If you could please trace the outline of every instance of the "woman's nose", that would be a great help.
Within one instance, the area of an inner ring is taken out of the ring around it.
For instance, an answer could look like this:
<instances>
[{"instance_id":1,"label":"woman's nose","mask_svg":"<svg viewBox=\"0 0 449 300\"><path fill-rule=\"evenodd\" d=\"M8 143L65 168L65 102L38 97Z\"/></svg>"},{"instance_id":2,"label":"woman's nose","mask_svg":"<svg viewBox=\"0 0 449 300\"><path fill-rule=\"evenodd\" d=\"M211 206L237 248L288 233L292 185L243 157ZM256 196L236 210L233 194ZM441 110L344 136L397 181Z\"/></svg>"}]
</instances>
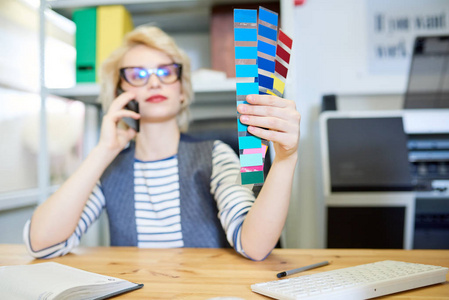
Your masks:
<instances>
[{"instance_id":1,"label":"woman's nose","mask_svg":"<svg viewBox=\"0 0 449 300\"><path fill-rule=\"evenodd\" d=\"M153 73L153 74L150 75L148 82L148 87L153 88L157 88L161 86L161 82L157 75Z\"/></svg>"}]
</instances>

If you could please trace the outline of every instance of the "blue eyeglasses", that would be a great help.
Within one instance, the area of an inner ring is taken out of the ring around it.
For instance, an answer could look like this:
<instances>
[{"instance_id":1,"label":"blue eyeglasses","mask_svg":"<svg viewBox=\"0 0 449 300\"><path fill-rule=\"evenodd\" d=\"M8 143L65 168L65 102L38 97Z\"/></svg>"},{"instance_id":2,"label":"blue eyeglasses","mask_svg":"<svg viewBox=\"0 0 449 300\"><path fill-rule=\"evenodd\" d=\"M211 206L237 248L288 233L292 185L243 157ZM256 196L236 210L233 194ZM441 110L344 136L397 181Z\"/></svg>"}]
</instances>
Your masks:
<instances>
[{"instance_id":1,"label":"blue eyeglasses","mask_svg":"<svg viewBox=\"0 0 449 300\"><path fill-rule=\"evenodd\" d=\"M120 76L127 82L131 85L136 87L143 86L147 84L151 75L154 74L158 77L161 82L165 84L170 84L175 82L181 78L182 70L182 64L172 63L174 64L162 65L153 69L148 69L140 67L126 67L120 69Z\"/></svg>"}]
</instances>

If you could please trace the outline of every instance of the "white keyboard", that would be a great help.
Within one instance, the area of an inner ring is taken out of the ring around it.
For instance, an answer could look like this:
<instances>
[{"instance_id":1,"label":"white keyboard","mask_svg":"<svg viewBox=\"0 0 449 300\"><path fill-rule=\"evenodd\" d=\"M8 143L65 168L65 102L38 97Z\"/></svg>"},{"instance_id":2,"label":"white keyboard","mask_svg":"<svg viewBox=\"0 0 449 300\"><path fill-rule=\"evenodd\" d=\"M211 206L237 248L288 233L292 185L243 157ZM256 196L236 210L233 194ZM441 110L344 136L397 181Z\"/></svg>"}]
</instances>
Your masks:
<instances>
[{"instance_id":1,"label":"white keyboard","mask_svg":"<svg viewBox=\"0 0 449 300\"><path fill-rule=\"evenodd\" d=\"M251 285L252 291L267 296L277 299L342 299L346 300L351 299L367 299L434 284L445 282L449 268L437 266L395 261L382 261L373 263L302 276L292 278L261 283Z\"/></svg>"}]
</instances>

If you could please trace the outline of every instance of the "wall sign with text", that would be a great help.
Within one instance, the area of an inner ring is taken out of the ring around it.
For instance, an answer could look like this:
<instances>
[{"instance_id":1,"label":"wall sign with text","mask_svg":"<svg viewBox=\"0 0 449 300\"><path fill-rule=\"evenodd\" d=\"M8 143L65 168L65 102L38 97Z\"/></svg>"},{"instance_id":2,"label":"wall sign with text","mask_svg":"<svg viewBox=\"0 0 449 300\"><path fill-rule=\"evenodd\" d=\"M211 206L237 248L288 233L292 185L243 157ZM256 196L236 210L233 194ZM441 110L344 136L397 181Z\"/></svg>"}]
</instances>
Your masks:
<instances>
[{"instance_id":1,"label":"wall sign with text","mask_svg":"<svg viewBox=\"0 0 449 300\"><path fill-rule=\"evenodd\" d=\"M445 34L449 33L449 0L366 0L367 18L367 36L368 68L369 72L381 74L386 73L407 73L414 44L415 37L420 36L424 36Z\"/></svg>"}]
</instances>

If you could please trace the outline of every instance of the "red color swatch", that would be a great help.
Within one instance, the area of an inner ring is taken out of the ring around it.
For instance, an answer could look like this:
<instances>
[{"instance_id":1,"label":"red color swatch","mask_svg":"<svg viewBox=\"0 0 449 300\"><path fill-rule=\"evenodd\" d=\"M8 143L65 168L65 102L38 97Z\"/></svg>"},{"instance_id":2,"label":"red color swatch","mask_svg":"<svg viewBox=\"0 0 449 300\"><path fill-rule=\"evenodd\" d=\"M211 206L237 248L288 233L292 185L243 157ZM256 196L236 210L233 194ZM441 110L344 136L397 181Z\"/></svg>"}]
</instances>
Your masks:
<instances>
[{"instance_id":1,"label":"red color swatch","mask_svg":"<svg viewBox=\"0 0 449 300\"><path fill-rule=\"evenodd\" d=\"M290 54L284 49L279 45L276 48L276 55L280 57L282 59L288 64L290 59Z\"/></svg>"},{"instance_id":2,"label":"red color swatch","mask_svg":"<svg viewBox=\"0 0 449 300\"><path fill-rule=\"evenodd\" d=\"M275 72L276 72L282 76L282 77L286 78L287 76L288 69L286 67L276 60L275 63Z\"/></svg>"},{"instance_id":3,"label":"red color swatch","mask_svg":"<svg viewBox=\"0 0 449 300\"><path fill-rule=\"evenodd\" d=\"M289 48L291 49L292 45L292 39L285 34L282 30L279 30L279 34L278 39L283 43Z\"/></svg>"}]
</instances>

